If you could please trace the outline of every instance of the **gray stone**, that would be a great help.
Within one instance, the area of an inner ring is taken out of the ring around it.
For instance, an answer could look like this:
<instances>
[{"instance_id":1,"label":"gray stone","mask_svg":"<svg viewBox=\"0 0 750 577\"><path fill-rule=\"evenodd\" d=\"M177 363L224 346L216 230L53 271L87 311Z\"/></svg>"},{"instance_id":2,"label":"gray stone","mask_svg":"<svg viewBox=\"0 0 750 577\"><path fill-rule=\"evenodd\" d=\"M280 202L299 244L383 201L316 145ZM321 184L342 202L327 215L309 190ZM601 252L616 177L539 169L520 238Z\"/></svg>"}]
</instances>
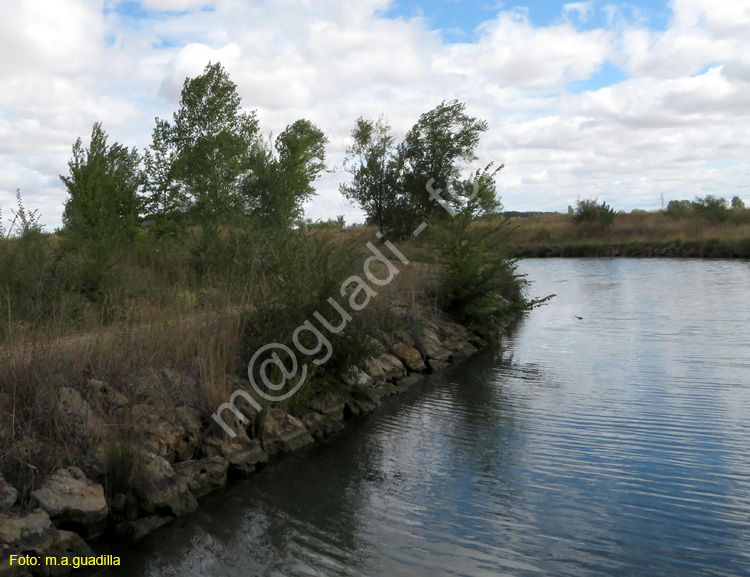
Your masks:
<instances>
[{"instance_id":1,"label":"gray stone","mask_svg":"<svg viewBox=\"0 0 750 577\"><path fill-rule=\"evenodd\" d=\"M403 377L408 373L400 360L396 356L386 353L377 358L383 368L385 375L387 381L392 381Z\"/></svg>"},{"instance_id":2,"label":"gray stone","mask_svg":"<svg viewBox=\"0 0 750 577\"><path fill-rule=\"evenodd\" d=\"M386 381L386 376L384 368L382 364L379 360L374 358L371 358L365 361L365 367L366 373L374 383L380 383Z\"/></svg>"},{"instance_id":3,"label":"gray stone","mask_svg":"<svg viewBox=\"0 0 750 577\"><path fill-rule=\"evenodd\" d=\"M19 571L17 567L10 567L7 561L8 556L12 554L21 554L39 557L55 557L60 561L62 557L87 556L93 555L92 550L78 534L67 531L60 531L54 527L47 513L39 508L23 516L13 516L0 514L0 574L4 577L24 575L24 571ZM43 574L54 577L65 574L68 570L64 567L45 567Z\"/></svg>"},{"instance_id":4,"label":"gray stone","mask_svg":"<svg viewBox=\"0 0 750 577\"><path fill-rule=\"evenodd\" d=\"M95 409L120 408L127 406L129 402L128 398L105 382L96 379L92 379L87 382L88 395L91 400L91 404Z\"/></svg>"},{"instance_id":5,"label":"gray stone","mask_svg":"<svg viewBox=\"0 0 750 577\"><path fill-rule=\"evenodd\" d=\"M17 490L0 476L0 510L12 507L16 502L18 494Z\"/></svg>"},{"instance_id":6,"label":"gray stone","mask_svg":"<svg viewBox=\"0 0 750 577\"><path fill-rule=\"evenodd\" d=\"M196 454L199 446L202 427L201 422L201 415L198 410L188 407L179 407L171 409L160 409L144 404L133 406L132 413L132 418L137 423L144 436L143 445L147 450L171 462L178 460L191 460Z\"/></svg>"},{"instance_id":7,"label":"gray stone","mask_svg":"<svg viewBox=\"0 0 750 577\"><path fill-rule=\"evenodd\" d=\"M228 461L230 474L248 475L257 471L267 463L268 455L262 448L259 441L251 441L246 437L233 441L213 437L205 440L201 452L207 457L220 457Z\"/></svg>"},{"instance_id":8,"label":"gray stone","mask_svg":"<svg viewBox=\"0 0 750 577\"><path fill-rule=\"evenodd\" d=\"M438 372L447 369L452 365L450 363L444 362L434 359L428 359L428 366L432 372Z\"/></svg>"},{"instance_id":9,"label":"gray stone","mask_svg":"<svg viewBox=\"0 0 750 577\"><path fill-rule=\"evenodd\" d=\"M304 426L300 420L275 407L269 410L264 423L261 441L263 448L270 456L282 452L292 452L314 442L313 438Z\"/></svg>"},{"instance_id":10,"label":"gray stone","mask_svg":"<svg viewBox=\"0 0 750 577\"><path fill-rule=\"evenodd\" d=\"M175 464L173 468L176 474L186 479L189 489L197 499L207 494L225 487L227 482L227 477L229 462L225 459L218 456L197 460L187 461Z\"/></svg>"},{"instance_id":11,"label":"gray stone","mask_svg":"<svg viewBox=\"0 0 750 577\"><path fill-rule=\"evenodd\" d=\"M83 472L75 466L56 471L42 483L41 487L32 493L33 498L37 501L41 509L47 512L56 527L72 528L86 537L98 535L105 530L108 514L108 507L102 486L87 479Z\"/></svg>"},{"instance_id":12,"label":"gray stone","mask_svg":"<svg viewBox=\"0 0 750 577\"><path fill-rule=\"evenodd\" d=\"M173 516L177 517L197 509L197 503L189 488L187 480L176 474L169 462L155 454L143 451L141 455L141 468L134 484L134 492L138 500L141 511L146 515Z\"/></svg>"},{"instance_id":13,"label":"gray stone","mask_svg":"<svg viewBox=\"0 0 750 577\"><path fill-rule=\"evenodd\" d=\"M419 351L415 348L404 343L397 343L393 348L394 353L406 366L411 372L422 372L426 371L426 366Z\"/></svg>"},{"instance_id":14,"label":"gray stone","mask_svg":"<svg viewBox=\"0 0 750 577\"><path fill-rule=\"evenodd\" d=\"M445 348L439 338L435 330L428 327L423 332L420 346L421 350L425 357L443 362L449 362L452 357L452 352Z\"/></svg>"},{"instance_id":15,"label":"gray stone","mask_svg":"<svg viewBox=\"0 0 750 577\"><path fill-rule=\"evenodd\" d=\"M92 410L90 406L81 396L76 390L69 387L61 387L58 392L58 406L63 423L70 428L75 429L78 434L83 435L91 435L97 437L102 436L105 431L105 427L102 421Z\"/></svg>"}]
</instances>

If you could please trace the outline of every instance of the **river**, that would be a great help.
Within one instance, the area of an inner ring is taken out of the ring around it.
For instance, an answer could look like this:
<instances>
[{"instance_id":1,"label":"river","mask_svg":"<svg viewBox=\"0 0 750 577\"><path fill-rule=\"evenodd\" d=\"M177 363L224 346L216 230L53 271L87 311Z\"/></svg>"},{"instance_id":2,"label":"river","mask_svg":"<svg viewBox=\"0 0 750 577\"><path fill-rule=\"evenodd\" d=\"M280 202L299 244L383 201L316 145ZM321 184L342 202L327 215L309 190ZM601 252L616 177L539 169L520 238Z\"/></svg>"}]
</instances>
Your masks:
<instances>
[{"instance_id":1,"label":"river","mask_svg":"<svg viewBox=\"0 0 750 577\"><path fill-rule=\"evenodd\" d=\"M490 347L466 364L436 376L384 404L375 414L349 428L343 435L290 457L204 501L198 513L181 519L134 550L122 553L123 568L107 574L135 576L497 576L737 576L750 574L750 263L739 261L618 259L524 260L519 268L533 281L532 295L558 294L549 304L532 312L500 346Z\"/></svg>"}]
</instances>

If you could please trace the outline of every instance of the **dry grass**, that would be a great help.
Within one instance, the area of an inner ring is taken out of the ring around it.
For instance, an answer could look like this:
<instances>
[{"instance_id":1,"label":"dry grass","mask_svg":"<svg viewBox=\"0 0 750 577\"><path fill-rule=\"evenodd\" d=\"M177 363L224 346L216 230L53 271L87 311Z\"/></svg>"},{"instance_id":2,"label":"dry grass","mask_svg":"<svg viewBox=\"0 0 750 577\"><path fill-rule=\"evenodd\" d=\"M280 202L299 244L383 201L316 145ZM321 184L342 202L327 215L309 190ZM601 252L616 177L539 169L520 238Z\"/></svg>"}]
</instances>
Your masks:
<instances>
[{"instance_id":1,"label":"dry grass","mask_svg":"<svg viewBox=\"0 0 750 577\"><path fill-rule=\"evenodd\" d=\"M511 220L512 231L510 237L513 242L520 245L546 244L553 245L570 243L584 240L607 243L648 242L695 241L716 240L738 241L750 237L750 219L740 222L713 223L704 219L696 218L675 219L658 212L637 212L618 215L613 226L608 229L591 229L576 224L570 216L562 214L547 214L537 215L527 218L515 218Z\"/></svg>"}]
</instances>

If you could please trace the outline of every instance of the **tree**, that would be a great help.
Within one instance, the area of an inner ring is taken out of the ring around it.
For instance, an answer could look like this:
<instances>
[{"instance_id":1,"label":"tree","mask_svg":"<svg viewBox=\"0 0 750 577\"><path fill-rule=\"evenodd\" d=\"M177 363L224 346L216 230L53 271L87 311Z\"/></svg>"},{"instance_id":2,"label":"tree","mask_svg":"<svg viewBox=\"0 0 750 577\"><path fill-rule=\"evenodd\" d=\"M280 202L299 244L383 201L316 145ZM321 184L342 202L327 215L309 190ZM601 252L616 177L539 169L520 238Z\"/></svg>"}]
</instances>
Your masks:
<instances>
[{"instance_id":1,"label":"tree","mask_svg":"<svg viewBox=\"0 0 750 577\"><path fill-rule=\"evenodd\" d=\"M586 199L576 201L576 207L573 215L573 219L577 224L586 225L592 225L604 227L608 227L612 225L616 217L616 212L608 205L604 201L600 202L596 199Z\"/></svg>"},{"instance_id":2,"label":"tree","mask_svg":"<svg viewBox=\"0 0 750 577\"><path fill-rule=\"evenodd\" d=\"M728 202L725 198L721 198L713 195L708 195L702 198L698 197L692 203L694 212L698 215L712 222L725 222L729 217Z\"/></svg>"},{"instance_id":3,"label":"tree","mask_svg":"<svg viewBox=\"0 0 750 577\"><path fill-rule=\"evenodd\" d=\"M733 210L738 210L736 211L744 210L745 208L745 204L743 200L738 196L734 196L731 201L731 206Z\"/></svg>"},{"instance_id":4,"label":"tree","mask_svg":"<svg viewBox=\"0 0 750 577\"><path fill-rule=\"evenodd\" d=\"M238 187L239 179L249 168L258 141L258 125L255 112L241 112L241 100L236 87L220 63L209 63L201 76L186 79L183 86L179 108L173 115L172 123L157 118L148 166L152 206L178 207L184 199L189 199L200 221L205 225L217 225L230 219L243 206Z\"/></svg>"},{"instance_id":5,"label":"tree","mask_svg":"<svg viewBox=\"0 0 750 577\"><path fill-rule=\"evenodd\" d=\"M329 142L324 133L310 121L301 118L288 126L276 139L273 146L269 140L257 147L249 164L251 168L243 178L241 188L246 203L252 215L266 226L277 228L288 228L302 217L304 203L316 193L312 184L326 168L325 145Z\"/></svg>"},{"instance_id":6,"label":"tree","mask_svg":"<svg viewBox=\"0 0 750 577\"><path fill-rule=\"evenodd\" d=\"M177 213L184 212L189 204L183 189L177 181L175 175L176 150L170 144L170 127L168 122L156 118L156 124L152 136L152 143L144 156L145 173L146 177L144 185L146 196L144 203L144 209L148 215L165 218L174 217Z\"/></svg>"},{"instance_id":7,"label":"tree","mask_svg":"<svg viewBox=\"0 0 750 577\"><path fill-rule=\"evenodd\" d=\"M143 178L140 169L141 156L135 148L129 150L118 143L107 145L108 137L99 122L93 125L89 147L85 147L79 137L73 147L73 157L69 162L69 176L60 176L69 193L63 212L64 233L84 260L84 288L92 292L97 292L113 264L113 257L119 246L132 240L136 231L141 204L139 191Z\"/></svg>"},{"instance_id":8,"label":"tree","mask_svg":"<svg viewBox=\"0 0 750 577\"><path fill-rule=\"evenodd\" d=\"M394 136L390 134L391 128L383 115L376 121L358 118L351 133L354 143L346 149L345 169L352 175L352 183L340 185L340 192L349 200L357 203L367 216L369 221L377 224L380 232L384 233L392 218L398 195L399 166Z\"/></svg>"},{"instance_id":9,"label":"tree","mask_svg":"<svg viewBox=\"0 0 750 577\"><path fill-rule=\"evenodd\" d=\"M423 114L407 134L404 141L399 145L398 151L403 170L401 177L401 188L416 218L447 215L430 193L428 185L436 192L447 195L449 190L457 183L463 165L476 160L475 150L479 143L481 134L487 130L487 123L465 114L466 105L456 100L448 102L444 101L431 111Z\"/></svg>"}]
</instances>

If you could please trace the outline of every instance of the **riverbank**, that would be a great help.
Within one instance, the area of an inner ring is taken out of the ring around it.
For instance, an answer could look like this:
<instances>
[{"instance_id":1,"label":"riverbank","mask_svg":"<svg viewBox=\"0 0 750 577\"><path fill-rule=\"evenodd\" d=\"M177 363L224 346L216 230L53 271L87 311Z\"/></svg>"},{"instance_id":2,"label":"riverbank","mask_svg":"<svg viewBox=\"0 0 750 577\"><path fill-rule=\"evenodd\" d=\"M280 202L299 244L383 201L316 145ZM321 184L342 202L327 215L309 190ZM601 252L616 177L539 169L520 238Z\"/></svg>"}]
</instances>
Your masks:
<instances>
[{"instance_id":1,"label":"riverbank","mask_svg":"<svg viewBox=\"0 0 750 577\"><path fill-rule=\"evenodd\" d=\"M593 257L631 257L664 258L750 258L750 237L734 240L713 239L695 240L679 240L656 242L644 240L640 241L616 242L604 240L576 241L557 244L539 243L513 246L512 256L516 258Z\"/></svg>"},{"instance_id":2,"label":"riverbank","mask_svg":"<svg viewBox=\"0 0 750 577\"><path fill-rule=\"evenodd\" d=\"M428 374L440 371L474 354L486 342L450 320L417 313L410 332L399 328L391 336L375 343L377 354L352 371L349 381L307 396L303 403L269 407L253 415L248 427L235 420L236 438L230 439L188 405L158 408L137 398L148 393L149 383L140 380L132 385L141 392L133 396L124 395L100 380L89 379L85 395L70 387L60 387L58 398L64 414L82 435L90 435L92 452L75 465L59 467L34 490L25 508L12 508L19 491L0 479L0 501L9 512L0 513L0 575L60 575L72 568L73 558L96 556L86 540L108 532L133 542L198 507L197 499L223 488L231 479L256 474L270 461L342 431L348 421L374 411L385 397L407 390ZM107 433L107 414L133 417L132 440L116 439ZM117 479L111 477L117 467L135 466L139 473L130 486L116 488ZM10 564L10 555L27 555L41 559L37 566ZM151 378L166 377L174 382L191 378L184 374L160 374L154 368ZM46 557L58 559L55 565L47 565ZM159 389L152 380L152 393ZM68 566L61 559L70 558Z\"/></svg>"},{"instance_id":3,"label":"riverbank","mask_svg":"<svg viewBox=\"0 0 750 577\"><path fill-rule=\"evenodd\" d=\"M503 229L511 247L512 256L518 258L621 256L628 257L709 258L750 258L750 219L745 211L727 211L726 221L712 221L696 215L671 216L664 212L633 211L616 215L612 223L606 226L601 226L590 223L577 223L572 215L562 214L539 214L508 219ZM488 226L490 223L479 223L475 226Z\"/></svg>"}]
</instances>

